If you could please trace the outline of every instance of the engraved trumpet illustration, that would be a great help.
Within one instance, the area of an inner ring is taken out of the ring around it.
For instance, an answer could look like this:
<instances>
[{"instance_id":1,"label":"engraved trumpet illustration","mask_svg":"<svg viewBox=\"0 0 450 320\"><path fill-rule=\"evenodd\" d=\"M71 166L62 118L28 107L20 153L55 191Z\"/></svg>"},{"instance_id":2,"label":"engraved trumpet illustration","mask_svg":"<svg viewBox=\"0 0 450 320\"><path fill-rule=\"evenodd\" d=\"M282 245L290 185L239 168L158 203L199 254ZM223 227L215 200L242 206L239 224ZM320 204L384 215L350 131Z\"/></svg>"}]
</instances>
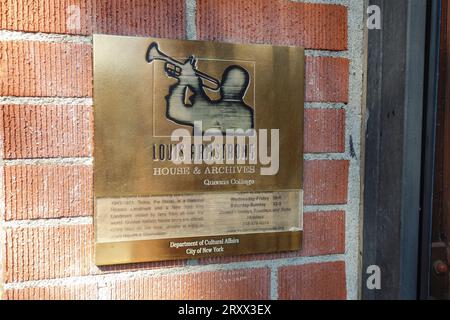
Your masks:
<instances>
[{"instance_id":1,"label":"engraved trumpet illustration","mask_svg":"<svg viewBox=\"0 0 450 320\"><path fill-rule=\"evenodd\" d=\"M208 129L220 130L224 135L228 129L233 130L241 129L245 130L254 129L254 110L243 101L248 89L250 81L249 72L243 67L236 65L231 65L224 70L221 81L205 73L198 70L198 60L193 56L189 57L186 61L180 62L161 51L157 43L153 42L148 48L146 55L146 62L151 63L158 60L165 62L164 69L167 76L178 81L169 88L169 93L166 97L166 118L182 125L196 126L195 122L201 121L203 134ZM209 90L220 93L220 99L212 100L207 94L205 90Z\"/></svg>"}]
</instances>

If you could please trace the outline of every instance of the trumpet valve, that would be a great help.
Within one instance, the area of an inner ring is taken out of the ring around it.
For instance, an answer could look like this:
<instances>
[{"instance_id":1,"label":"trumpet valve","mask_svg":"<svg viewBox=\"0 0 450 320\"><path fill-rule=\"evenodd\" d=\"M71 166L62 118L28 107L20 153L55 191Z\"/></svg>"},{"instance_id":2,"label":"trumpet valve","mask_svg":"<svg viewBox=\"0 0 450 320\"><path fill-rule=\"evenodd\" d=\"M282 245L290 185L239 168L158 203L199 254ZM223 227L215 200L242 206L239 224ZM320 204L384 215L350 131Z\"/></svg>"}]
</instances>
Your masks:
<instances>
[{"instance_id":1,"label":"trumpet valve","mask_svg":"<svg viewBox=\"0 0 450 320\"><path fill-rule=\"evenodd\" d=\"M181 68L175 65L170 63L166 63L165 66L165 70L166 72L169 76L177 78L181 76L182 72Z\"/></svg>"}]
</instances>

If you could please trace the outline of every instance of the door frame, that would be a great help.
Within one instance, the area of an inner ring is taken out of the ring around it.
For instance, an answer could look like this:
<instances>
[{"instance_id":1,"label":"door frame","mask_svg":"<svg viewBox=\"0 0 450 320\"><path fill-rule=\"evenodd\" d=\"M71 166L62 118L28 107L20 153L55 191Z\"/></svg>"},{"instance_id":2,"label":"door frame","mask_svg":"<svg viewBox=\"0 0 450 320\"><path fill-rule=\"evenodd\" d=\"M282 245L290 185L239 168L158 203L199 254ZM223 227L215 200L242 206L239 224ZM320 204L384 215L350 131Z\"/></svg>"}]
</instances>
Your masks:
<instances>
[{"instance_id":1,"label":"door frame","mask_svg":"<svg viewBox=\"0 0 450 320\"><path fill-rule=\"evenodd\" d=\"M376 5L380 7L382 16L382 29L368 31L368 59L364 173L362 285L362 299L415 299L429 296L422 292L428 287L429 271L429 234L431 222L431 206L429 196L433 194L432 176L428 173L433 170L434 158L434 134L432 129L435 122L436 90L436 56L439 47L437 29L440 0L369 0L369 5ZM381 268L381 290L371 290L365 285L369 275L365 272L372 264Z\"/></svg>"},{"instance_id":2,"label":"door frame","mask_svg":"<svg viewBox=\"0 0 450 320\"><path fill-rule=\"evenodd\" d=\"M424 104L422 168L421 215L420 225L421 231L420 235L418 289L418 295L421 300L433 299L431 292L431 286L433 267L431 264L433 254L432 249L433 212L435 191L436 155L437 126L438 106L440 95L441 46L443 33L441 32L443 12L444 8L450 4L448 0L434 1L430 9L429 16L430 23L426 26L428 35L426 56L427 68L425 76L426 86L426 95L424 100Z\"/></svg>"}]
</instances>

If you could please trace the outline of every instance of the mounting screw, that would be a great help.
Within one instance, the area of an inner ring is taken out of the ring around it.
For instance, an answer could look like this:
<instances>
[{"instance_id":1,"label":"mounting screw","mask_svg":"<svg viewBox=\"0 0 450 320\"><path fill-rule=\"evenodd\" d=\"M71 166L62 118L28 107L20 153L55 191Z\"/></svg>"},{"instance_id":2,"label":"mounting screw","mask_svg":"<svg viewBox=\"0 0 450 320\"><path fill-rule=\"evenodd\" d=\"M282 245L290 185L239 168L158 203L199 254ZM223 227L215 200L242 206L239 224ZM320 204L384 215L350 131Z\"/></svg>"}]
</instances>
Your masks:
<instances>
[{"instance_id":1,"label":"mounting screw","mask_svg":"<svg viewBox=\"0 0 450 320\"><path fill-rule=\"evenodd\" d=\"M435 271L438 275L442 275L448 273L449 269L449 266L447 264L440 260L436 261L433 266Z\"/></svg>"}]
</instances>

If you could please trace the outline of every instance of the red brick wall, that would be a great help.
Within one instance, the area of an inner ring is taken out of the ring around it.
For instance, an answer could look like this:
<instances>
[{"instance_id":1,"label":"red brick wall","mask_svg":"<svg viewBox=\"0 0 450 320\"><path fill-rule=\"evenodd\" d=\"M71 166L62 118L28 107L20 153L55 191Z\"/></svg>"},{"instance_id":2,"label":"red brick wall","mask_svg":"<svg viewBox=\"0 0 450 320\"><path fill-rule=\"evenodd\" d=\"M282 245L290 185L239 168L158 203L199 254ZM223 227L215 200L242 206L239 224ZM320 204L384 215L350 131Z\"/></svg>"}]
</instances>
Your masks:
<instances>
[{"instance_id":1,"label":"red brick wall","mask_svg":"<svg viewBox=\"0 0 450 320\"><path fill-rule=\"evenodd\" d=\"M306 71L305 150L308 154L304 174L306 214L304 248L300 253L253 255L187 262L150 263L98 268L93 262L92 157L93 116L92 111L92 33L186 38L186 4L184 0L135 1L79 0L51 0L43 2L31 0L0 0L0 28L5 31L0 36L1 153L5 161L3 167L3 230L2 259L4 286L3 294L5 299L173 299L203 298L222 299L342 299L347 298L345 251L346 218L345 205L348 201L349 163L346 157L346 109L342 107L349 101L349 59L334 55L308 55ZM304 46L310 50L346 51L348 47L348 10L346 6L327 4L306 4L281 0L197 0L194 26L198 39L246 43L263 43ZM80 9L79 30L67 25L69 5L78 5ZM172 273L163 272L168 268L174 268Z\"/></svg>"}]
</instances>

